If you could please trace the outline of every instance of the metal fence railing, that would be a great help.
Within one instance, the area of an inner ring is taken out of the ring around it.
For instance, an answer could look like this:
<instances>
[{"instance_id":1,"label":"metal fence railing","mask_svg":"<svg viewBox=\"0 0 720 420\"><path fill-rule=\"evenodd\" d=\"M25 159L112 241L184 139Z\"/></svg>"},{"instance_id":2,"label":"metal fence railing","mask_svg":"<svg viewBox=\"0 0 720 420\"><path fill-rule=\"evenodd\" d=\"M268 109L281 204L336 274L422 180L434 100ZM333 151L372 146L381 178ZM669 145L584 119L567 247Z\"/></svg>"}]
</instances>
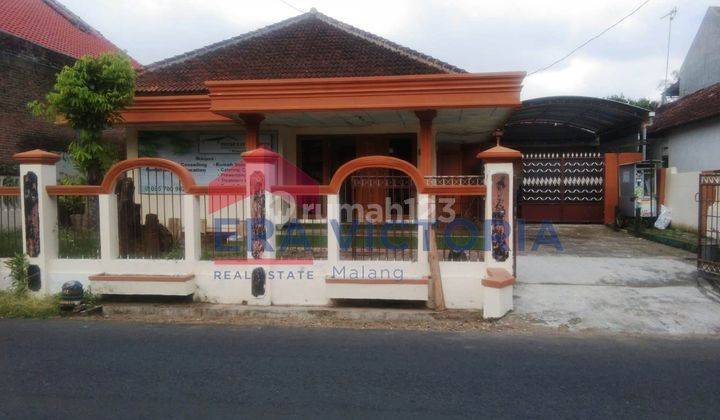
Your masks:
<instances>
[{"instance_id":1,"label":"metal fence railing","mask_svg":"<svg viewBox=\"0 0 720 420\"><path fill-rule=\"evenodd\" d=\"M59 195L57 199L58 219L58 257L63 258L71 258L94 259L100 258L100 253L99 200L97 195L89 196L65 196Z\"/></svg>"},{"instance_id":2,"label":"metal fence railing","mask_svg":"<svg viewBox=\"0 0 720 420\"><path fill-rule=\"evenodd\" d=\"M327 196L321 195L292 195L283 199L281 209L282 223L275 225L276 245L276 258L285 259L327 259L327 254L328 233L326 216L327 212Z\"/></svg>"},{"instance_id":3,"label":"metal fence railing","mask_svg":"<svg viewBox=\"0 0 720 420\"><path fill-rule=\"evenodd\" d=\"M340 260L377 260L400 261L417 261L418 236L417 213L417 192L413 179L399 171L388 169L369 169L361 170L346 179L340 190L340 219L341 245Z\"/></svg>"},{"instance_id":4,"label":"metal fence railing","mask_svg":"<svg viewBox=\"0 0 720 420\"><path fill-rule=\"evenodd\" d=\"M436 242L440 261L482 261L484 257L484 219L485 203L484 196L435 196Z\"/></svg>"},{"instance_id":5,"label":"metal fence railing","mask_svg":"<svg viewBox=\"0 0 720 420\"><path fill-rule=\"evenodd\" d=\"M118 206L118 234L120 258L184 259L183 207L182 202L183 190L179 179L172 171L149 167L127 170L117 181L115 190Z\"/></svg>"},{"instance_id":6,"label":"metal fence railing","mask_svg":"<svg viewBox=\"0 0 720 420\"><path fill-rule=\"evenodd\" d=\"M218 194L212 193L199 196L200 203L201 255L201 260L230 259L247 259L247 234L244 195L234 194Z\"/></svg>"},{"instance_id":7,"label":"metal fence railing","mask_svg":"<svg viewBox=\"0 0 720 420\"><path fill-rule=\"evenodd\" d=\"M11 257L18 253L23 252L22 239L22 214L19 194L20 194L18 187L5 186L0 193L0 257Z\"/></svg>"}]
</instances>

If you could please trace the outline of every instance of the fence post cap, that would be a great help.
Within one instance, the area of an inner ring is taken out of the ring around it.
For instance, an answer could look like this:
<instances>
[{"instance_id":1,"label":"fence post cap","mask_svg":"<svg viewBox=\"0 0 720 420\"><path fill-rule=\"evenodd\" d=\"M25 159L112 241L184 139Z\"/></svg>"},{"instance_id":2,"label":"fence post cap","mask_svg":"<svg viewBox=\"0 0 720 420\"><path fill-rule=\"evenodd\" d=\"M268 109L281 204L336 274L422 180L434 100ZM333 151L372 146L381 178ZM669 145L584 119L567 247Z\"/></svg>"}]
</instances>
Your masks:
<instances>
[{"instance_id":1,"label":"fence post cap","mask_svg":"<svg viewBox=\"0 0 720 420\"><path fill-rule=\"evenodd\" d=\"M510 162L516 160L521 159L523 155L520 151L499 145L498 145L477 154L476 158L484 160L487 162Z\"/></svg>"},{"instance_id":2,"label":"fence post cap","mask_svg":"<svg viewBox=\"0 0 720 420\"><path fill-rule=\"evenodd\" d=\"M269 162L271 163L280 159L280 155L268 149L261 147L250 151L243 152L241 155L246 162L257 163Z\"/></svg>"},{"instance_id":3,"label":"fence post cap","mask_svg":"<svg viewBox=\"0 0 720 420\"><path fill-rule=\"evenodd\" d=\"M54 164L60 160L60 154L53 153L38 149L17 153L13 155L13 159L18 162L22 164L41 164L50 165Z\"/></svg>"}]
</instances>

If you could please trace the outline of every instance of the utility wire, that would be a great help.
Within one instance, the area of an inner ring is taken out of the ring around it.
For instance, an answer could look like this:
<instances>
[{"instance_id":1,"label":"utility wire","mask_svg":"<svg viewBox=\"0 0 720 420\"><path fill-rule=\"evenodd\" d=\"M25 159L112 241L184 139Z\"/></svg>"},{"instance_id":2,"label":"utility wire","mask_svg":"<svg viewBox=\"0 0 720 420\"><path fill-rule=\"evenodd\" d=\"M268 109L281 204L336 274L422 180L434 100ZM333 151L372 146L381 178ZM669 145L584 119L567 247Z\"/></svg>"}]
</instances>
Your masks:
<instances>
[{"instance_id":1,"label":"utility wire","mask_svg":"<svg viewBox=\"0 0 720 420\"><path fill-rule=\"evenodd\" d=\"M301 13L306 13L306 11L301 9L297 7L291 3L285 0L278 0L287 6L292 8Z\"/></svg>"},{"instance_id":2,"label":"utility wire","mask_svg":"<svg viewBox=\"0 0 720 420\"><path fill-rule=\"evenodd\" d=\"M597 39L633 15L646 5L651 0L645 0L645 1L619 20L596 35L592 37L578 46L562 57L548 65L544 67L535 70L529 73L528 76L544 71L550 68L563 61L588 44Z\"/></svg>"}]
</instances>

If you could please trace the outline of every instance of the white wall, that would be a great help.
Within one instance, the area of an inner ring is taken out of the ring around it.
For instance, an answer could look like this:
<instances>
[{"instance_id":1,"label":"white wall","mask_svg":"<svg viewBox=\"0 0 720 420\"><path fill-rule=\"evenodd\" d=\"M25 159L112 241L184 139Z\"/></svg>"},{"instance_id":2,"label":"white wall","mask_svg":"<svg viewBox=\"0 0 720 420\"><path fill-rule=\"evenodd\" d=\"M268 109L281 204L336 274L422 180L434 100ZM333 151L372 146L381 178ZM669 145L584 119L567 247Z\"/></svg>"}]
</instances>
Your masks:
<instances>
[{"instance_id":1,"label":"white wall","mask_svg":"<svg viewBox=\"0 0 720 420\"><path fill-rule=\"evenodd\" d=\"M8 290L11 286L11 279L9 276L9 270L4 263L9 259L7 258L0 258L0 291Z\"/></svg>"},{"instance_id":2,"label":"white wall","mask_svg":"<svg viewBox=\"0 0 720 420\"><path fill-rule=\"evenodd\" d=\"M663 157L663 149L667 146L668 168L665 190L666 204L672 211L672 227L694 231L698 230L698 204L696 200L696 195L699 190L699 173L703 171L720 169L720 118L715 118L700 122L682 126L666 133L664 137L653 140L650 150L650 158L659 160Z\"/></svg>"},{"instance_id":3,"label":"white wall","mask_svg":"<svg viewBox=\"0 0 720 420\"><path fill-rule=\"evenodd\" d=\"M661 159L663 147L668 147L669 167L675 167L679 173L686 172L695 172L720 169L720 118L715 118L695 124L689 124L670 131L662 138L653 141L652 150L652 159Z\"/></svg>"},{"instance_id":4,"label":"white wall","mask_svg":"<svg viewBox=\"0 0 720 420\"><path fill-rule=\"evenodd\" d=\"M675 228L694 231L698 230L698 203L696 200L696 195L699 190L699 172L677 172L674 168L670 168L667 173L666 177L665 196L665 205L671 209L672 213L672 219L671 226Z\"/></svg>"}]
</instances>

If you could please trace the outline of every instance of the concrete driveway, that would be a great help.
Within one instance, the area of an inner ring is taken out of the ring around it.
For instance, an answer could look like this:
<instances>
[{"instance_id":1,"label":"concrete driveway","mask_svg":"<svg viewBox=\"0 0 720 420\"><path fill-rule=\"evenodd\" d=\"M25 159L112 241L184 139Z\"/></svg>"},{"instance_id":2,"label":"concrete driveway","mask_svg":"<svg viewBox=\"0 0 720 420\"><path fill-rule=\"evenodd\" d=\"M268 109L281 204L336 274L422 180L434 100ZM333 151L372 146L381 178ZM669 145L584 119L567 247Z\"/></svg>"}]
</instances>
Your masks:
<instances>
[{"instance_id":1,"label":"concrete driveway","mask_svg":"<svg viewBox=\"0 0 720 420\"><path fill-rule=\"evenodd\" d=\"M518 282L515 293L515 313L541 324L573 330L601 330L632 333L708 334L720 332L720 304L701 286L704 282L697 277L694 254L631 236L603 226L591 225L555 225L562 251L550 245L543 245L532 251L532 244L538 232L538 226L526 226L526 247L518 254L517 265Z\"/></svg>"}]
</instances>

